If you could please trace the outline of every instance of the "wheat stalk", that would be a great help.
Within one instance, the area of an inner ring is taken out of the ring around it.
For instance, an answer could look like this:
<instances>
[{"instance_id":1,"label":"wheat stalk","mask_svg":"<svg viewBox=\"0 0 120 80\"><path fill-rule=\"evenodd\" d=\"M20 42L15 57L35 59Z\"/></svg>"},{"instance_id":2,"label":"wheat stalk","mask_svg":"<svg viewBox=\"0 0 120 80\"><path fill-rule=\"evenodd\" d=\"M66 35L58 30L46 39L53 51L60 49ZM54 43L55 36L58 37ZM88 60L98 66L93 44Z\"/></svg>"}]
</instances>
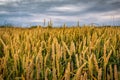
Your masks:
<instances>
[{"instance_id":1,"label":"wheat stalk","mask_svg":"<svg viewBox=\"0 0 120 80\"><path fill-rule=\"evenodd\" d=\"M118 77L117 65L114 65L114 78L115 80L119 80Z\"/></svg>"},{"instance_id":2,"label":"wheat stalk","mask_svg":"<svg viewBox=\"0 0 120 80\"><path fill-rule=\"evenodd\" d=\"M83 67L85 67L86 63L85 63L79 67L75 75L73 80L79 80L81 75L81 70L82 72Z\"/></svg>"},{"instance_id":3,"label":"wheat stalk","mask_svg":"<svg viewBox=\"0 0 120 80\"><path fill-rule=\"evenodd\" d=\"M70 80L70 62L68 62L67 67L65 71L65 80Z\"/></svg>"}]
</instances>

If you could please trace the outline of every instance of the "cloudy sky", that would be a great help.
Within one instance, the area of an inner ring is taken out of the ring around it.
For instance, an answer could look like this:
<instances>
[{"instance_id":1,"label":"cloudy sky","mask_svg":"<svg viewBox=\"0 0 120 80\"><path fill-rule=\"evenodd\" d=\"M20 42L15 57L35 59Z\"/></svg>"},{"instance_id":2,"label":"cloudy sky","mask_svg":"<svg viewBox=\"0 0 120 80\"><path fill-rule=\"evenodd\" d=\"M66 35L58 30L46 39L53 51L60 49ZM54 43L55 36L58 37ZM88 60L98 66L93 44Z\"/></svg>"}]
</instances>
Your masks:
<instances>
[{"instance_id":1,"label":"cloudy sky","mask_svg":"<svg viewBox=\"0 0 120 80\"><path fill-rule=\"evenodd\" d=\"M12 24L22 26L38 25L37 24L43 25L44 19L46 19L46 22L50 20L51 19L54 23L54 25L59 25L59 26L65 23L68 25L76 25L77 23L77 21L79 21L81 25L86 24L97 23L95 24L102 25L120 25L120 0L0 0L0 25L7 24Z\"/></svg>"}]
</instances>

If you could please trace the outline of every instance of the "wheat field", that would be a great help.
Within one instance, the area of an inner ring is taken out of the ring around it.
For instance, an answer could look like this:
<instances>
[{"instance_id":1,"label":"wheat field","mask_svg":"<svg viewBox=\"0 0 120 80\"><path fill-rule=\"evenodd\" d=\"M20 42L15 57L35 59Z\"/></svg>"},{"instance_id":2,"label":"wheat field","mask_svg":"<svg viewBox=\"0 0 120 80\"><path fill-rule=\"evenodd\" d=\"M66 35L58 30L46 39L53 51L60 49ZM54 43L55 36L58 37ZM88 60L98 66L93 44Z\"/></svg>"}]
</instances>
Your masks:
<instances>
[{"instance_id":1,"label":"wheat field","mask_svg":"<svg viewBox=\"0 0 120 80\"><path fill-rule=\"evenodd\" d=\"M114 27L104 27L100 28L94 27L73 27L69 28L30 28L32 29L26 28L0 28L0 80L120 80L120 28L118 27L112 28Z\"/></svg>"}]
</instances>

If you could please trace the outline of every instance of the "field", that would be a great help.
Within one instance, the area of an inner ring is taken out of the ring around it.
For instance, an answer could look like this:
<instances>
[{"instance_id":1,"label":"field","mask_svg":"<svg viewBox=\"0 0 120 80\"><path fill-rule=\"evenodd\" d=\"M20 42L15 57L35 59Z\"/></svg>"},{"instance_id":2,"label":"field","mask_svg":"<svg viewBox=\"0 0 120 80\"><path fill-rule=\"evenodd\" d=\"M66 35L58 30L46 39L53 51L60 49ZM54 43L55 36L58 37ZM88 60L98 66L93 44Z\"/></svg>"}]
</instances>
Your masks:
<instances>
[{"instance_id":1,"label":"field","mask_svg":"<svg viewBox=\"0 0 120 80\"><path fill-rule=\"evenodd\" d=\"M120 27L104 27L100 28L94 27L74 27L69 28L0 28L0 80L120 80Z\"/></svg>"}]
</instances>

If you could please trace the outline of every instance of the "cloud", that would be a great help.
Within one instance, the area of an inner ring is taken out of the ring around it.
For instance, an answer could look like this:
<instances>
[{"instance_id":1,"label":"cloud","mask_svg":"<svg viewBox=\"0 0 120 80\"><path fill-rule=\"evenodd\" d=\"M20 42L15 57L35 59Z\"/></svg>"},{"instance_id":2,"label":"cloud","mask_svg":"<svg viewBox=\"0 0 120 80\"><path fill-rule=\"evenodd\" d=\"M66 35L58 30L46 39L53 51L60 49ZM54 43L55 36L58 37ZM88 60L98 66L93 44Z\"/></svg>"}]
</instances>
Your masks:
<instances>
[{"instance_id":1,"label":"cloud","mask_svg":"<svg viewBox=\"0 0 120 80\"><path fill-rule=\"evenodd\" d=\"M56 25L59 24L65 23L65 22L69 24L75 24L78 20L82 23L80 24L89 23L95 22L100 24L105 23L107 23L106 24L111 22L111 16L114 16L116 21L116 23L120 24L119 22L120 20L120 10L119 5L120 7L120 1L118 0L90 0L92 1L86 0L0 0L0 23L1 25L1 21L6 20L14 23L25 24L42 24L43 19L46 19L48 22L50 19L50 18L54 21Z\"/></svg>"},{"instance_id":2,"label":"cloud","mask_svg":"<svg viewBox=\"0 0 120 80\"><path fill-rule=\"evenodd\" d=\"M21 0L0 0L0 5L8 5L6 4L17 2Z\"/></svg>"},{"instance_id":3,"label":"cloud","mask_svg":"<svg viewBox=\"0 0 120 80\"><path fill-rule=\"evenodd\" d=\"M5 11L0 11L0 14L9 14L9 12Z\"/></svg>"},{"instance_id":4,"label":"cloud","mask_svg":"<svg viewBox=\"0 0 120 80\"><path fill-rule=\"evenodd\" d=\"M83 7L83 4L78 4L80 5L76 4L78 5L68 5L64 4L66 5L60 6L51 7L46 11L50 11L61 12L77 12L85 10L87 8L88 8L87 4L85 7L85 3Z\"/></svg>"}]
</instances>

